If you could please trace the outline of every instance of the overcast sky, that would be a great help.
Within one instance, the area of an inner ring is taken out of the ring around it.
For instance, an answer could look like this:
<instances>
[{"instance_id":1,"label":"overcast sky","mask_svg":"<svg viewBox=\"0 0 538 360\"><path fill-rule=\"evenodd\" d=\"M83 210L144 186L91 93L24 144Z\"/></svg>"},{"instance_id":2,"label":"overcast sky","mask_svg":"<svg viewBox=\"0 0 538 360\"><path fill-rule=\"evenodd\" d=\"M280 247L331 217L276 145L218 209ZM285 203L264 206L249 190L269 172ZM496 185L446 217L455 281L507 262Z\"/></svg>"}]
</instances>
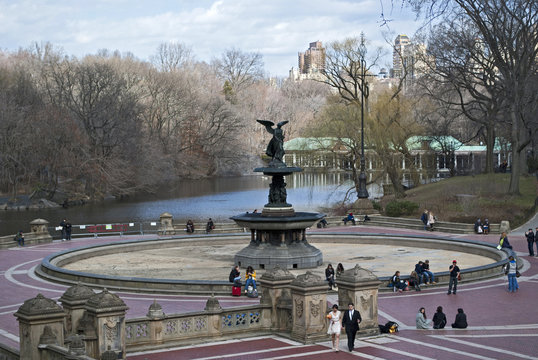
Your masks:
<instances>
[{"instance_id":1,"label":"overcast sky","mask_svg":"<svg viewBox=\"0 0 538 360\"><path fill-rule=\"evenodd\" d=\"M263 56L266 72L273 76L287 76L290 67L297 67L297 53L305 51L309 43L319 40L324 43L360 35L362 30L370 42L369 47L383 46L389 51L383 35L389 30L391 42L397 34L413 35L418 26L413 15L409 10L400 8L400 0L393 0L396 8L391 8L391 0L189 0L38 0L0 0L0 46L2 50L14 51L21 47L26 48L33 42L49 42L63 49L65 54L81 57L87 54L94 54L100 49L116 50L133 53L137 58L146 60L153 54L160 43L172 41L183 43L192 48L196 59L208 62L232 47L248 52L260 52ZM381 12L392 22L382 27ZM387 56L381 66L391 67L391 56Z\"/></svg>"}]
</instances>

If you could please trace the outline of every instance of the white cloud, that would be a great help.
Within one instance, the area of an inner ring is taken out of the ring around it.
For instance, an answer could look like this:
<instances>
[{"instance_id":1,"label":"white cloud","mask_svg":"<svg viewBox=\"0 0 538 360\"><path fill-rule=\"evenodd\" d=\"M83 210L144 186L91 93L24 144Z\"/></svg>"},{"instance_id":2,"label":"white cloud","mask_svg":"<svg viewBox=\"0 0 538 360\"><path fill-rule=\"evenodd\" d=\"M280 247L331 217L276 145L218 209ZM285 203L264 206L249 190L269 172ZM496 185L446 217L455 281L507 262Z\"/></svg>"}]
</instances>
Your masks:
<instances>
[{"instance_id":1,"label":"white cloud","mask_svg":"<svg viewBox=\"0 0 538 360\"><path fill-rule=\"evenodd\" d=\"M33 1L29 0L17 1L0 0L0 47L10 50L28 46L32 41L48 41L63 48L67 54L81 56L105 48L112 50L128 51L145 60L152 54L160 43L168 41L179 41L191 46L198 59L207 61L220 55L226 49L233 47L246 51L258 51L263 54L266 70L269 74L284 76L292 66L297 66L297 52L305 50L310 42L319 40L325 43L351 36L358 36L364 31L372 46L386 46L381 33L388 28L380 26L381 3L385 3L385 13L396 20L388 24L395 32L392 38L398 33L412 34L417 27L410 13L397 8L390 15L390 2L381 0L348 1L344 0L269 0L169 1L119 0L111 1L99 0L90 2L71 0Z\"/></svg>"}]
</instances>

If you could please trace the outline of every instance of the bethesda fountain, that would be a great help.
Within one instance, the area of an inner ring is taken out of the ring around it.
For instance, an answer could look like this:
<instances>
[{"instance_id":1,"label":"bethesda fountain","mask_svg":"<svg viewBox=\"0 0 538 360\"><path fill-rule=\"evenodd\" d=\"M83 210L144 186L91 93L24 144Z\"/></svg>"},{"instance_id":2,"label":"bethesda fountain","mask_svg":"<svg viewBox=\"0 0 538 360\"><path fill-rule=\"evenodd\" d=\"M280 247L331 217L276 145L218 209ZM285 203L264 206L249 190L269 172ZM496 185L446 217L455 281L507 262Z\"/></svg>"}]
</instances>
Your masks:
<instances>
[{"instance_id":1,"label":"bethesda fountain","mask_svg":"<svg viewBox=\"0 0 538 360\"><path fill-rule=\"evenodd\" d=\"M249 245L235 254L235 263L240 266L251 266L256 269L270 269L276 266L287 269L315 268L321 265L323 261L323 256L320 250L308 243L306 236L306 229L326 216L326 214L306 212L296 212L291 204L287 203L285 176L302 171L300 167L288 167L283 161L284 153L284 134L282 128L288 121L279 122L275 128L273 122L265 120L256 120L261 124L273 135L267 147L266 154L272 159L266 167L257 168L253 170L272 177L269 191L268 202L264 207L261 213L245 213L231 217L239 226L250 229L251 237Z\"/></svg>"}]
</instances>

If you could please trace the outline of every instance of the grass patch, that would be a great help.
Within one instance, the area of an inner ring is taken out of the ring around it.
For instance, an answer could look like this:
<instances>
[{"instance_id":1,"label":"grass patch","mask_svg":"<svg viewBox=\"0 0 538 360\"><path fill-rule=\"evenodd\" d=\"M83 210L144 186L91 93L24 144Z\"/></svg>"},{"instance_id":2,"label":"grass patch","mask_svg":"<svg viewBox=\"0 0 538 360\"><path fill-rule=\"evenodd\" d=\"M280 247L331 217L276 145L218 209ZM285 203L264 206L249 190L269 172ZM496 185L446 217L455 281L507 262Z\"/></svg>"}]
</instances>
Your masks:
<instances>
[{"instance_id":1,"label":"grass patch","mask_svg":"<svg viewBox=\"0 0 538 360\"><path fill-rule=\"evenodd\" d=\"M522 176L520 180L520 189L521 195L517 196L507 195L510 179L510 174L486 174L476 176L463 176L450 178L434 183L421 186L407 191L405 200L419 204L419 208L413 213L407 217L419 217L424 209L432 211L442 221L473 223L479 218L483 219L488 218L491 223L498 223L503 220L509 220L513 229L528 220L535 210L535 200L537 202L538 182L535 176ZM394 200L394 196L386 196L380 202L384 209L390 201Z\"/></svg>"}]
</instances>

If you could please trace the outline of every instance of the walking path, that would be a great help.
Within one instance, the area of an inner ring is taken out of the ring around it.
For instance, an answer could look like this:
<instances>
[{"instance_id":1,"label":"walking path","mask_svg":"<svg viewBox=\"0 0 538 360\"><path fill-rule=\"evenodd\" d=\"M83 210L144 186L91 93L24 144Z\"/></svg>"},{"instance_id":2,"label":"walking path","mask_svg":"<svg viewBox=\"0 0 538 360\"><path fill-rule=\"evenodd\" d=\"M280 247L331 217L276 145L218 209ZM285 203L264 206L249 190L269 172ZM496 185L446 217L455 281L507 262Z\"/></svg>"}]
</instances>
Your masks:
<instances>
[{"instance_id":1,"label":"walking path","mask_svg":"<svg viewBox=\"0 0 538 360\"><path fill-rule=\"evenodd\" d=\"M128 358L136 360L155 359L331 359L457 359L538 359L538 257L528 257L526 239L518 230L508 236L514 249L523 260L522 276L518 280L521 287L517 293L507 293L507 281L505 277L482 282L459 285L457 295L447 296L445 288L425 288L422 292L386 293L379 295L379 324L390 320L400 323L400 332L394 335L386 335L357 339L354 353L344 352L346 345L345 334L341 340L339 354L332 354L330 342L308 345L302 345L286 339L275 337L250 338L163 350L158 352L129 354ZM57 242L22 248L0 249L0 342L14 348L19 347L18 325L13 314L24 301L41 293L47 297L58 299L68 287L47 282L34 276L33 270L45 256L59 251L87 245L115 241L119 238L81 238L70 242ZM144 316L155 298L161 304L165 313L199 311L204 308L207 297L197 296L177 296L125 293L117 293L129 307L127 318ZM416 330L414 324L419 307L425 307L428 318L432 318L435 310L440 304L451 324L459 307L465 309L470 327L464 330ZM314 231L416 234L425 234L419 231L361 226L313 230ZM223 296L217 299L224 308L251 304L260 300ZM454 237L498 243L498 235L452 235ZM538 226L537 216L519 229L526 229ZM337 302L336 294L328 297L330 303ZM447 269L453 259L446 259ZM128 238L147 238L141 235ZM429 237L438 233L428 233Z\"/></svg>"}]
</instances>

